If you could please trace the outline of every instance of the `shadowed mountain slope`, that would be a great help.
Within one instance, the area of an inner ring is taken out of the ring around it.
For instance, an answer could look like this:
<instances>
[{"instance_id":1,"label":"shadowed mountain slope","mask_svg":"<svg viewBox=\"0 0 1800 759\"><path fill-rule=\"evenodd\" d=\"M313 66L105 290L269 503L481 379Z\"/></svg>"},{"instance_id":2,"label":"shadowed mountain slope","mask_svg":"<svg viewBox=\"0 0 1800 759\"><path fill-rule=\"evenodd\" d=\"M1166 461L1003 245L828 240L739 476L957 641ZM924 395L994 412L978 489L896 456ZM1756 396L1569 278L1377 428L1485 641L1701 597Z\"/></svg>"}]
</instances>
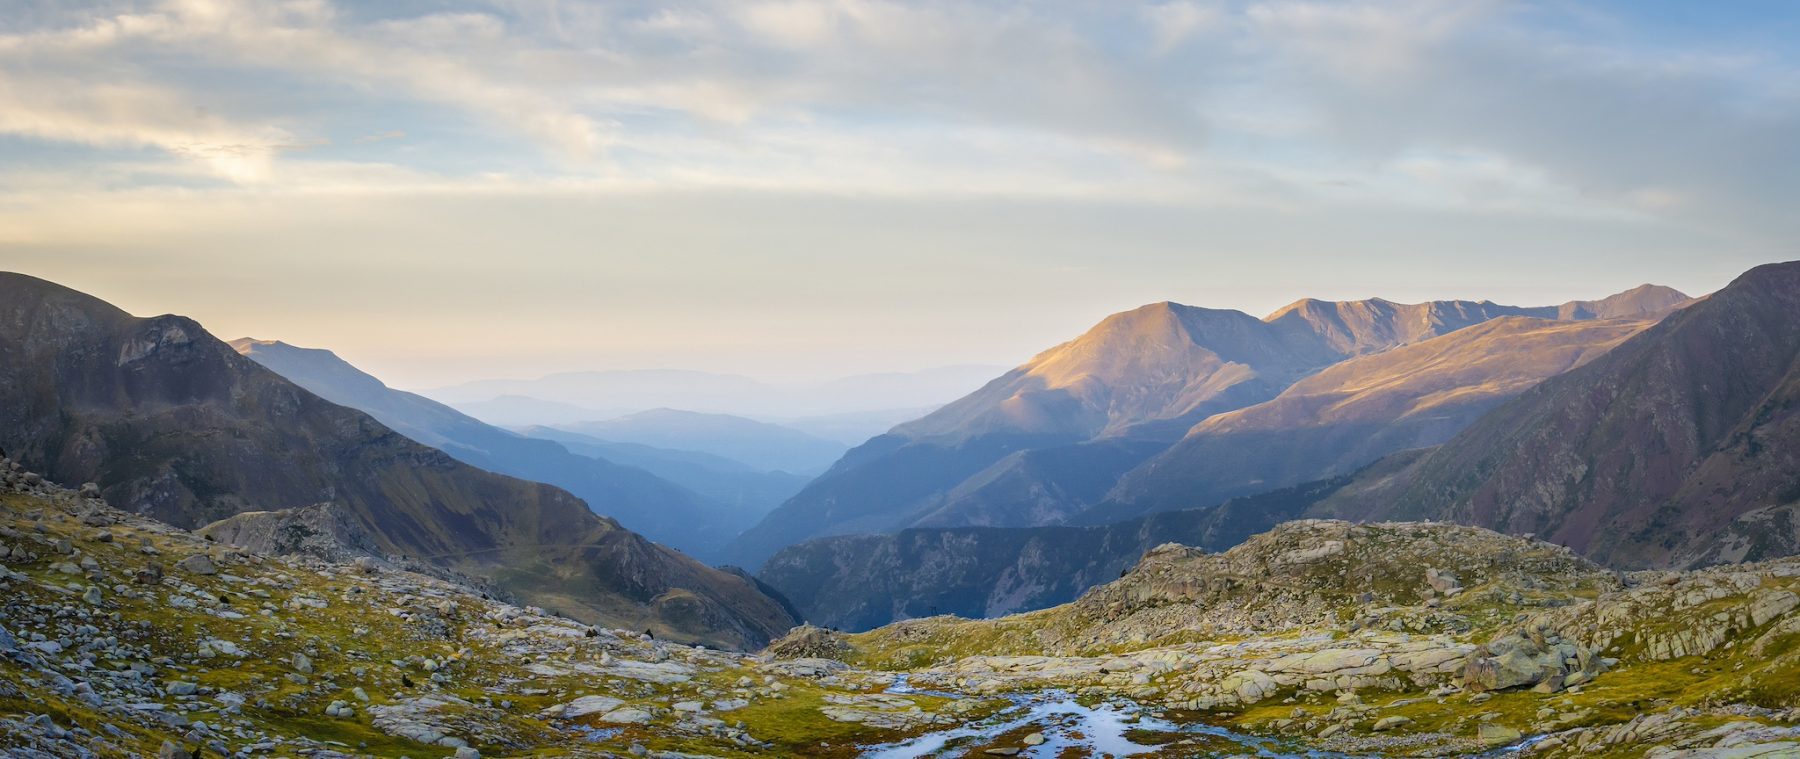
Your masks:
<instances>
[{"instance_id":1,"label":"shadowed mountain slope","mask_svg":"<svg viewBox=\"0 0 1800 759\"><path fill-rule=\"evenodd\" d=\"M1350 473L1394 451L1440 444L1495 406L1544 380L1598 357L1653 322L1642 318L1571 322L1512 316L1497 318L1432 339L1340 362L1296 383L1271 401L1210 417L1196 425L1183 440L1123 477L1110 495L1110 502L1081 517L1083 523L1098 523L1154 511L1197 507L1245 494Z\"/></svg>"},{"instance_id":2,"label":"shadowed mountain slope","mask_svg":"<svg viewBox=\"0 0 1800 759\"><path fill-rule=\"evenodd\" d=\"M139 318L73 290L19 274L0 274L0 445L8 454L61 483L97 482L110 503L189 529L248 512L293 512L327 504L383 553L405 555L489 579L519 597L595 621L651 627L673 637L739 647L757 645L792 624L784 608L743 578L713 569L625 530L561 489L488 473L400 435L363 413L325 401L243 356L179 315Z\"/></svg>"},{"instance_id":3,"label":"shadowed mountain slope","mask_svg":"<svg viewBox=\"0 0 1800 759\"><path fill-rule=\"evenodd\" d=\"M1116 578L1155 545L1173 542L1221 551L1304 511L1348 480L1340 478L1229 501L1215 508L1163 512L1101 526L909 528L893 534L835 536L811 540L783 549L767 562L759 576L795 604L808 622L852 631L865 630L899 620L945 614L977 619L1034 610L1070 601L1089 588Z\"/></svg>"},{"instance_id":4,"label":"shadowed mountain slope","mask_svg":"<svg viewBox=\"0 0 1800 759\"><path fill-rule=\"evenodd\" d=\"M754 522L767 509L745 510L710 499L648 471L595 456L575 453L557 442L526 437L488 425L447 406L415 394L391 388L327 350L300 348L276 341L241 339L229 343L238 351L326 400L366 412L383 424L419 442L438 448L466 463L494 472L559 486L584 500L598 513L609 516L648 537L698 557L709 558L726 542Z\"/></svg>"},{"instance_id":5,"label":"shadowed mountain slope","mask_svg":"<svg viewBox=\"0 0 1800 759\"><path fill-rule=\"evenodd\" d=\"M734 561L753 566L781 547L822 535L888 532L912 526L1030 526L1062 522L1096 504L1118 479L1178 440L1203 419L1272 400L1297 381L1345 359L1422 341L1502 316L1586 317L1661 309L1688 300L1668 288L1647 287L1599 301L1531 309L1464 300L1401 305L1382 300L1344 302L1300 301L1262 320L1237 311L1198 308L1164 301L1110 316L1077 339L1051 349L961 399L848 452L831 469L735 541L727 553Z\"/></svg>"},{"instance_id":6,"label":"shadowed mountain slope","mask_svg":"<svg viewBox=\"0 0 1800 759\"><path fill-rule=\"evenodd\" d=\"M1756 267L1718 292L1678 312L1584 366L1546 381L1491 413L1430 454L1331 498L1320 511L1370 519L1410 516L1460 521L1516 533L1535 533L1617 567L1679 565L1755 558L1795 551L1794 534L1752 541L1741 519L1788 525L1800 502L1800 320L1800 261Z\"/></svg>"}]
</instances>

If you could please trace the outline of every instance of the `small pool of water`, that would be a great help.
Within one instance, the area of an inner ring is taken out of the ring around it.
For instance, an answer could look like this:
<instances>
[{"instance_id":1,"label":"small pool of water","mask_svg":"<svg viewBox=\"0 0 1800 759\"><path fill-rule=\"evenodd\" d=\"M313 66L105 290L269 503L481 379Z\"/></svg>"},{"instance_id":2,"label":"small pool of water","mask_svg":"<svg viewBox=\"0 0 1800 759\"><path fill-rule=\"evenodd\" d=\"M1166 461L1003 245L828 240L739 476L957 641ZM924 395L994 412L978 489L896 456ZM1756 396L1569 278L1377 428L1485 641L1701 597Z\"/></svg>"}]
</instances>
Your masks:
<instances>
[{"instance_id":1,"label":"small pool of water","mask_svg":"<svg viewBox=\"0 0 1800 759\"><path fill-rule=\"evenodd\" d=\"M1156 753L1162 746L1135 743L1127 736L1134 730L1180 733L1196 736L1210 736L1235 745L1232 752L1271 759L1343 759L1379 757L1375 754L1349 754L1293 746L1274 739L1244 734L1223 727L1202 723L1180 724L1154 716L1130 700L1114 699L1091 707L1080 703L1065 691L1047 690L1005 695L1012 703L987 719L925 734L905 741L866 747L862 756L874 759L918 759L956 755L972 746L990 743L1000 736L1030 726L1043 733L1046 741L1036 746L1022 746L1018 756L1051 759L1070 747L1084 748L1094 757L1129 757ZM902 674L887 691L898 695L919 694L958 698L960 694L914 689ZM1541 736L1490 752L1482 756L1501 757L1514 754Z\"/></svg>"}]
</instances>

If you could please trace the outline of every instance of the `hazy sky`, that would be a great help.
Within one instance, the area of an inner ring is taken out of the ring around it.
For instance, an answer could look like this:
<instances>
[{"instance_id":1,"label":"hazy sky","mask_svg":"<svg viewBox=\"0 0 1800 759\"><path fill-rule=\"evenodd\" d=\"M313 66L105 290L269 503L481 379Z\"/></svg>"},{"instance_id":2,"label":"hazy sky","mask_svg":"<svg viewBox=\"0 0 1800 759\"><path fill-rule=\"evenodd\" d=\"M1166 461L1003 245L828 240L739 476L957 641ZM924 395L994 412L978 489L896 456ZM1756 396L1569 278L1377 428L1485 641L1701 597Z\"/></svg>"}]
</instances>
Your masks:
<instances>
[{"instance_id":1,"label":"hazy sky","mask_svg":"<svg viewBox=\"0 0 1800 759\"><path fill-rule=\"evenodd\" d=\"M1119 310L1163 299L1264 313L1300 296L1417 300L1459 296L1533 305L1602 295L1650 280L1705 293L1757 262L1800 258L1800 5L1787 2L1164 2L555 2L188 2L96 4L0 0L0 265L84 289L138 313L188 313L225 338L246 335L330 348L402 387L590 368L691 367L782 379L965 363L1015 363Z\"/></svg>"}]
</instances>

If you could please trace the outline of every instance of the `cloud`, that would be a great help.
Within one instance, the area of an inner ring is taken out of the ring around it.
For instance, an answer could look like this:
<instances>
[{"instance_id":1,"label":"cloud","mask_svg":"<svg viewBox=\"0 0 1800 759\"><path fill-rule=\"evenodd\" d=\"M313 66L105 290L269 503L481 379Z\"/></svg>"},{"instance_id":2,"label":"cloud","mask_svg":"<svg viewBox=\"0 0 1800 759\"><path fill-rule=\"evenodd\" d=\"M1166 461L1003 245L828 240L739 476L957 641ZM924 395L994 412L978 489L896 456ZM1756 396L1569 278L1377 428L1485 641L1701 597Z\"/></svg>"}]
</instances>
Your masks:
<instances>
[{"instance_id":1,"label":"cloud","mask_svg":"<svg viewBox=\"0 0 1800 759\"><path fill-rule=\"evenodd\" d=\"M1160 53L1170 52L1185 43L1197 33L1219 24L1224 18L1224 13L1218 6L1182 0L1173 0L1144 8L1143 15L1152 35L1155 50Z\"/></svg>"},{"instance_id":2,"label":"cloud","mask_svg":"<svg viewBox=\"0 0 1800 759\"><path fill-rule=\"evenodd\" d=\"M0 32L0 133L105 148L148 148L232 182L304 190L306 181L341 191L345 173L320 167L369 156L331 149L397 130L407 142L381 158L406 163L402 186L480 184L495 176L559 186L786 189L828 192L1055 195L1302 209L1358 192L1369 202L1430 210L1452 205L1535 209L1541 213L1618 213L1723 228L1768 240L1796 230L1778 201L1800 189L1794 133L1800 125L1800 77L1785 55L1629 37L1630 25L1554 7L1402 0L992 4L925 0L697 0L685 4L492 2L435 7L427 14L317 0L188 0L145 7L57 6ZM387 182L393 174L372 166L369 182Z\"/></svg>"},{"instance_id":3,"label":"cloud","mask_svg":"<svg viewBox=\"0 0 1800 759\"><path fill-rule=\"evenodd\" d=\"M355 139L355 142L359 144L368 144L393 140L398 140L405 139L407 135L405 131L396 129L378 133L367 134Z\"/></svg>"},{"instance_id":4,"label":"cloud","mask_svg":"<svg viewBox=\"0 0 1800 759\"><path fill-rule=\"evenodd\" d=\"M0 132L57 141L73 142L103 148L154 148L207 166L218 176L241 182L253 182L266 178L277 153L304 147L285 131L275 126L240 124L213 114L176 93L155 86L15 76L0 72Z\"/></svg>"}]
</instances>

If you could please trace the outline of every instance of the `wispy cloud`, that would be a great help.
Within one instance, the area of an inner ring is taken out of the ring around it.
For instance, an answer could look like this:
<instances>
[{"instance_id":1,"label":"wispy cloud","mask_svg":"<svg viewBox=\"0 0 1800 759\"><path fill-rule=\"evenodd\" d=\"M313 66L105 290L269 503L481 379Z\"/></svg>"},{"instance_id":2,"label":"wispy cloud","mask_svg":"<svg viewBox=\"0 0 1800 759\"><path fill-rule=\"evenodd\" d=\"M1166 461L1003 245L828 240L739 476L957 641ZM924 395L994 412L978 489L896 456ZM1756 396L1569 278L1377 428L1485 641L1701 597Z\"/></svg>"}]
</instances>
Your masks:
<instances>
[{"instance_id":1,"label":"wispy cloud","mask_svg":"<svg viewBox=\"0 0 1800 759\"><path fill-rule=\"evenodd\" d=\"M613 239L585 221L613 208L635 209L715 245L716 266L693 252L678 274L726 271L766 218L798 227L778 243L904 256L920 248L1003 262L1006 273L1056 255L1046 272L1099 271L1144 284L1132 293L1150 299L1192 260L1233 261L1246 250L1295 277L1294 262L1405 246L1416 266L1448 251L1567 251L1579 243L1610 262L1643 250L1666 261L1733 250L1746 257L1790 254L1800 223L1789 207L1800 184L1800 43L1754 32L1772 20L1723 14L1705 30L1659 20L1651 3L1596 6L1487 0L1171 0L1021 3L926 0L456 1L429 5L308 0L35 3L0 22L0 241L16 250L118 250L161 234L234 255L271 224L309 243L371 260L420 238L473 253L503 236L481 231L527 213L545 226L512 231L504 240ZM694 196L769 199L756 214L718 215ZM288 209L311 209L363 237L315 230ZM791 301L804 274L776 271L763 286ZM1091 215L1093 235L1052 235L1077 209ZM907 224L908 248L883 248L870 241ZM811 211L853 198L853 223ZM633 244L660 251L656 235L638 227Z\"/></svg>"}]
</instances>

